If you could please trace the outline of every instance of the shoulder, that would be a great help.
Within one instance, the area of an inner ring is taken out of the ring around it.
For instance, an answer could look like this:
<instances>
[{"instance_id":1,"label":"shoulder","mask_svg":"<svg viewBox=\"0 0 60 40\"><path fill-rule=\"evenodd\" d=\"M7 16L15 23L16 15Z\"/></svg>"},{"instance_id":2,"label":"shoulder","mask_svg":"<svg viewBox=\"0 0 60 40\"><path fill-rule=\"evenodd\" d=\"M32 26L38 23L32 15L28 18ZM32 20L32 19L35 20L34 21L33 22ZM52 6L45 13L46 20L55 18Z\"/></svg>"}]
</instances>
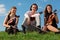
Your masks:
<instances>
[{"instance_id":1,"label":"shoulder","mask_svg":"<svg viewBox=\"0 0 60 40\"><path fill-rule=\"evenodd\" d=\"M36 14L40 14L40 12L35 12Z\"/></svg>"},{"instance_id":2,"label":"shoulder","mask_svg":"<svg viewBox=\"0 0 60 40\"><path fill-rule=\"evenodd\" d=\"M28 11L24 14L28 14L32 12L31 11Z\"/></svg>"},{"instance_id":3,"label":"shoulder","mask_svg":"<svg viewBox=\"0 0 60 40\"><path fill-rule=\"evenodd\" d=\"M38 12L35 13L38 15L40 15L40 13Z\"/></svg>"},{"instance_id":4,"label":"shoulder","mask_svg":"<svg viewBox=\"0 0 60 40\"><path fill-rule=\"evenodd\" d=\"M28 11L24 14L26 15L30 15L31 13L31 11Z\"/></svg>"}]
</instances>

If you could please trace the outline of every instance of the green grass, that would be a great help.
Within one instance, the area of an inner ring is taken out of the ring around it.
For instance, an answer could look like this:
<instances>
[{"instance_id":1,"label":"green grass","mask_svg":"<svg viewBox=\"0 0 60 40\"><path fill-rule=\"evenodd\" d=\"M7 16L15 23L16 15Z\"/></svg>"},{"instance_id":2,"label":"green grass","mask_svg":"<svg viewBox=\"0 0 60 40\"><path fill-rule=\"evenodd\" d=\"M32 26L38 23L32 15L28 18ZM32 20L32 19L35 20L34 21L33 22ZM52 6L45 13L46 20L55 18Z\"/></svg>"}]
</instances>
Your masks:
<instances>
[{"instance_id":1,"label":"green grass","mask_svg":"<svg viewBox=\"0 0 60 40\"><path fill-rule=\"evenodd\" d=\"M9 35L5 32L0 32L0 40L60 40L60 34L54 34L53 32L49 32L45 34L40 34L36 32L28 32L25 34L24 34L21 32L20 32L16 35Z\"/></svg>"}]
</instances>

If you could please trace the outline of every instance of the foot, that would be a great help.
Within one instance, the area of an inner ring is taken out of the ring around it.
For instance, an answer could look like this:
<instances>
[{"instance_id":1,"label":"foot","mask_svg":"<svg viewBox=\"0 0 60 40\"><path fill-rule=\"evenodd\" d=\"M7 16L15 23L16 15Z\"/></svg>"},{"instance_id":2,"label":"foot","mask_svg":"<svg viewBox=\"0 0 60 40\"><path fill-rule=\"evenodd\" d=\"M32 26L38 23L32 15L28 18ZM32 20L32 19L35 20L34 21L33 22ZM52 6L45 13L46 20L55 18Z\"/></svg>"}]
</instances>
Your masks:
<instances>
[{"instance_id":1,"label":"foot","mask_svg":"<svg viewBox=\"0 0 60 40\"><path fill-rule=\"evenodd\" d=\"M22 25L23 33L26 34L25 28L26 29L24 25Z\"/></svg>"},{"instance_id":2,"label":"foot","mask_svg":"<svg viewBox=\"0 0 60 40\"><path fill-rule=\"evenodd\" d=\"M42 30L41 27L42 26L37 26L37 29L40 31L38 32L44 34L48 32Z\"/></svg>"},{"instance_id":3,"label":"foot","mask_svg":"<svg viewBox=\"0 0 60 40\"><path fill-rule=\"evenodd\" d=\"M55 34L60 34L60 30L59 32L55 32Z\"/></svg>"}]
</instances>

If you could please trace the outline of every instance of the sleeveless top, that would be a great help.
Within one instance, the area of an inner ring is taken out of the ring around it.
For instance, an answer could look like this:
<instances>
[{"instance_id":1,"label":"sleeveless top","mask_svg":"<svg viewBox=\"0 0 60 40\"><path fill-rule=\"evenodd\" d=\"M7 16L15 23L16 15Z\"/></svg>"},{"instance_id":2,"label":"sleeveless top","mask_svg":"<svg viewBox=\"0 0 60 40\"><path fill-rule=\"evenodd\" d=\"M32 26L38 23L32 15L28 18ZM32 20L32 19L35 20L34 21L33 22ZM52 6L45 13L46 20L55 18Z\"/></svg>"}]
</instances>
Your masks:
<instances>
[{"instance_id":1,"label":"sleeveless top","mask_svg":"<svg viewBox=\"0 0 60 40\"><path fill-rule=\"evenodd\" d=\"M16 20L16 14L15 17L11 18L10 18L9 14L8 16L8 25L13 25L14 27Z\"/></svg>"}]
</instances>

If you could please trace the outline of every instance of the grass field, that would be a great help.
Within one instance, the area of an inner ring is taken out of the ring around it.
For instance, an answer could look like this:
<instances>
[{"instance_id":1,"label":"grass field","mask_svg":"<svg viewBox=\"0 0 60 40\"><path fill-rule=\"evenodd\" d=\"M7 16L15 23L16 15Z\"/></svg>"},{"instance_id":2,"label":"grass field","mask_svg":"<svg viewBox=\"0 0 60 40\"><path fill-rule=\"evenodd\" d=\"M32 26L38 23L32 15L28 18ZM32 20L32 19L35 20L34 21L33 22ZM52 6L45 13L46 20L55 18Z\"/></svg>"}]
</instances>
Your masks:
<instances>
[{"instance_id":1,"label":"grass field","mask_svg":"<svg viewBox=\"0 0 60 40\"><path fill-rule=\"evenodd\" d=\"M40 34L36 32L28 32L25 34L24 34L21 32L20 32L16 35L9 35L5 32L0 32L0 40L60 40L60 34L54 34L53 32L49 32L45 34Z\"/></svg>"}]
</instances>

